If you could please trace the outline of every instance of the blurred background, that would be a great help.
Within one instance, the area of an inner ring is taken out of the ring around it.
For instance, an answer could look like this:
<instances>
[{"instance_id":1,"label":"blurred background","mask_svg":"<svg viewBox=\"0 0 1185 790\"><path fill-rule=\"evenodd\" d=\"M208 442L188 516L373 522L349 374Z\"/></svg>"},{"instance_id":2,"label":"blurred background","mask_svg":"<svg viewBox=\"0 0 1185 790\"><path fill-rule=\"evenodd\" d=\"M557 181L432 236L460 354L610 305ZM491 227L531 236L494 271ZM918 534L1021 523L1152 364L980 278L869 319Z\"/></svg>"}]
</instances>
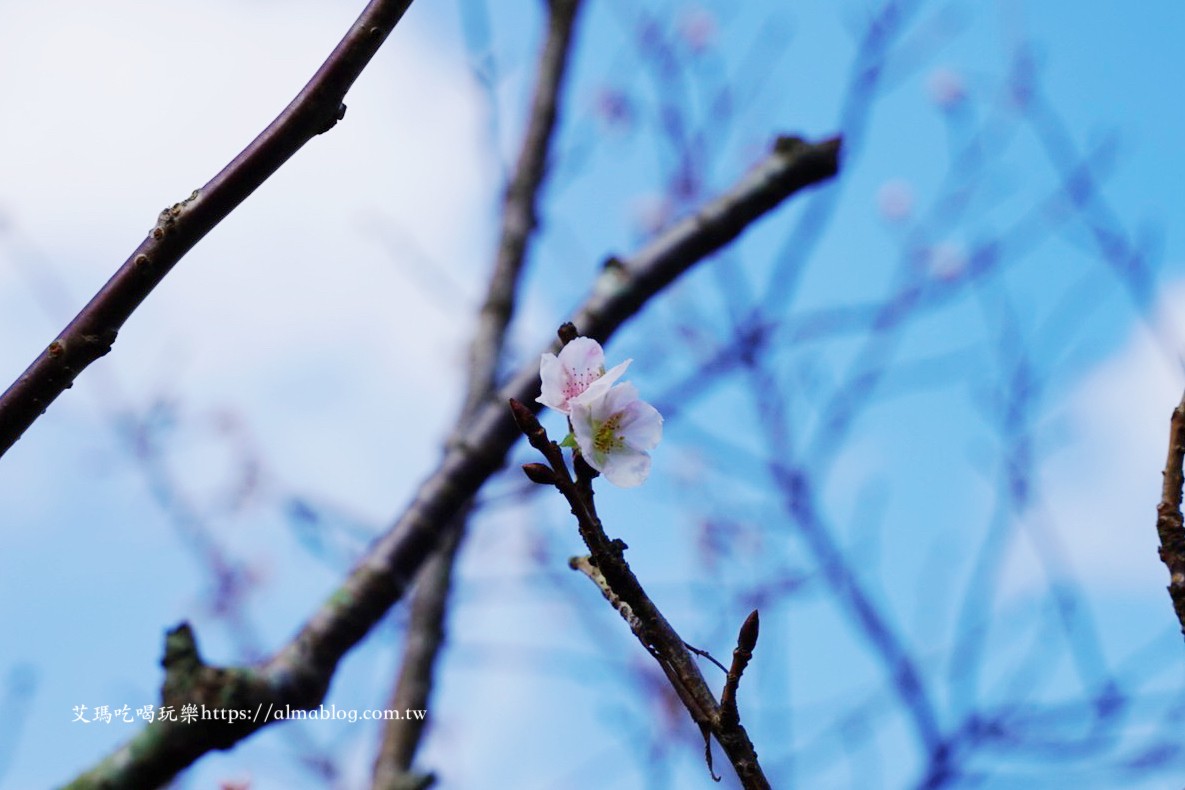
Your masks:
<instances>
[{"instance_id":1,"label":"blurred background","mask_svg":"<svg viewBox=\"0 0 1185 790\"><path fill-rule=\"evenodd\" d=\"M790 201L648 305L606 348L610 364L631 357L630 379L667 419L650 480L638 490L597 489L606 531L628 542L633 568L684 639L726 661L746 613L760 609L762 636L740 690L740 713L775 787L1180 787L1185 775L1185 662L1153 531L1171 410L1181 397L1185 253L1176 216L1185 196L1185 121L1177 81L1185 72L1185 11L1179 5L869 0L734 3L586 2L580 13L548 175L502 370L529 364L588 291L606 256L628 254L740 178L781 133L845 138L840 177ZM208 661L228 664L264 658L289 639L433 470L461 404L466 349L495 249L502 192L521 141L545 20L543 3L417 2L348 96L345 121L312 142L187 256L126 325L112 353L86 371L0 463L0 787L65 783L135 733L139 724L73 722L75 707L158 705L163 631L187 619ZM11 383L140 242L159 212L207 181L287 104L351 24L361 5L321 2L7 2L0 10L0 381ZM482 489L459 560L428 729L415 764L447 787L711 787L698 731L619 617L565 561L583 550L567 507L554 491L528 486L516 465L536 458L518 446L507 470ZM378 744L379 726L338 721L273 726L179 776L176 787L367 787ZM386 707L408 620L400 605L341 666L325 704L350 709Z\"/></svg>"}]
</instances>

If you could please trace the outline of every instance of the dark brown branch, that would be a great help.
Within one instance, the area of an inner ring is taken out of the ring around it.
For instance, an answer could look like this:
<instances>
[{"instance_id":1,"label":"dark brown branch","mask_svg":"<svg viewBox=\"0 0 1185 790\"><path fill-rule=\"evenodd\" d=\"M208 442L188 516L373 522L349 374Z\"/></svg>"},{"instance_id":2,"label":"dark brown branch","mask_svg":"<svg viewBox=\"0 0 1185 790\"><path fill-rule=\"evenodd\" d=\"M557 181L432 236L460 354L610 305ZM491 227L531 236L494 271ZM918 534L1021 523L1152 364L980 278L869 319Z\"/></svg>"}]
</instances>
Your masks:
<instances>
[{"instance_id":1,"label":"dark brown branch","mask_svg":"<svg viewBox=\"0 0 1185 790\"><path fill-rule=\"evenodd\" d=\"M537 206L547 170L579 8L580 0L556 0L549 4L546 36L535 72L537 76L521 150L504 198L496 257L470 349L466 393L453 436L461 438L473 413L493 396L507 328L514 313L519 280L527 255L529 241L537 223ZM445 638L445 623L453 564L465 537L468 507L451 521L445 539L421 572L413 592L405 646L397 681L388 705L389 710L427 709L433 686L434 665ZM374 768L372 786L377 790L400 786L409 772L426 723L423 719L411 717L386 721Z\"/></svg>"},{"instance_id":2,"label":"dark brown branch","mask_svg":"<svg viewBox=\"0 0 1185 790\"><path fill-rule=\"evenodd\" d=\"M110 351L120 329L138 306L178 262L198 242L312 138L331 129L345 114L344 96L411 4L411 0L372 0L306 86L265 130L203 187L162 212L146 238L102 288L0 398L0 457L4 454L86 367Z\"/></svg>"},{"instance_id":3,"label":"dark brown branch","mask_svg":"<svg viewBox=\"0 0 1185 790\"><path fill-rule=\"evenodd\" d=\"M464 436L453 444L436 470L424 481L410 505L387 533L380 537L346 579L287 645L262 666L239 671L252 682L228 688L220 701L228 708L255 708L257 703L308 709L321 703L339 660L366 635L396 601L400 599L439 540L439 532L460 511L490 475L501 467L504 457L519 434L505 407L507 398L532 403L539 391L538 354L501 391L501 401L484 404L475 414ZM799 189L830 178L838 171L839 139L811 145L795 138L781 138L771 153L727 193L662 234L632 258L604 269L573 321L583 334L603 342L660 290L696 263L734 239L750 224ZM216 733L160 722L149 725L75 784L77 788L158 786L209 750L227 748L269 722L249 721L219 729Z\"/></svg>"},{"instance_id":4,"label":"dark brown branch","mask_svg":"<svg viewBox=\"0 0 1185 790\"><path fill-rule=\"evenodd\" d=\"M1185 474L1182 469L1185 452L1185 394L1173 411L1170 422L1168 455L1163 476L1161 501L1157 508L1157 530L1160 543L1159 556L1170 572L1170 584L1167 588L1178 620L1185 634L1185 527L1181 513L1182 489L1185 484Z\"/></svg>"},{"instance_id":5,"label":"dark brown branch","mask_svg":"<svg viewBox=\"0 0 1185 790\"><path fill-rule=\"evenodd\" d=\"M552 484L567 500L577 521L580 534L590 552L590 556L573 558L569 564L592 579L605 597L623 617L643 647L654 657L693 720L707 739L709 732L720 743L746 789L770 788L757 759L757 754L736 713L735 694L736 682L732 683L731 710L726 712L717 702L685 643L647 594L625 559L625 543L607 536L597 515L592 495L591 480L595 474L577 454L575 459L576 479L572 479L558 444L550 440L535 414L513 398L509 405L517 425L534 448L546 457L554 478ZM737 682L756 641L756 614L745 622L738 645L748 647L744 660L733 664ZM710 744L704 744L709 772L712 768Z\"/></svg>"}]
</instances>

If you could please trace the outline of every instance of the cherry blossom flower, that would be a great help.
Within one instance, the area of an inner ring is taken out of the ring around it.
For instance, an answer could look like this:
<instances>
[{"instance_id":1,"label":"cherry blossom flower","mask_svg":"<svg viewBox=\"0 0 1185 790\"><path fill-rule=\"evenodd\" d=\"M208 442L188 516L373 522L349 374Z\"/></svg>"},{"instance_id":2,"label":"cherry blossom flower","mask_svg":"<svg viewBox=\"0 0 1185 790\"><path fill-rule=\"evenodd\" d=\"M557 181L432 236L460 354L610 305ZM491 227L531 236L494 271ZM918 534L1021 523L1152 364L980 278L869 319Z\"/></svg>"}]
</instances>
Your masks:
<instances>
[{"instance_id":1,"label":"cherry blossom flower","mask_svg":"<svg viewBox=\"0 0 1185 790\"><path fill-rule=\"evenodd\" d=\"M594 382L602 382L605 390L622 375L632 360L627 360L607 372L604 366L604 353L599 343L591 338L577 337L565 345L558 356L550 353L543 354L540 362L541 394L536 401L566 414L570 413L572 400L588 390Z\"/></svg>"},{"instance_id":2,"label":"cherry blossom flower","mask_svg":"<svg viewBox=\"0 0 1185 790\"><path fill-rule=\"evenodd\" d=\"M607 375L592 383L583 393L571 400L571 420L575 441L584 459L610 482L620 487L635 487L644 482L650 472L651 460L647 451L657 446L662 436L662 417L653 406L639 399L636 388L630 382L610 386Z\"/></svg>"}]
</instances>

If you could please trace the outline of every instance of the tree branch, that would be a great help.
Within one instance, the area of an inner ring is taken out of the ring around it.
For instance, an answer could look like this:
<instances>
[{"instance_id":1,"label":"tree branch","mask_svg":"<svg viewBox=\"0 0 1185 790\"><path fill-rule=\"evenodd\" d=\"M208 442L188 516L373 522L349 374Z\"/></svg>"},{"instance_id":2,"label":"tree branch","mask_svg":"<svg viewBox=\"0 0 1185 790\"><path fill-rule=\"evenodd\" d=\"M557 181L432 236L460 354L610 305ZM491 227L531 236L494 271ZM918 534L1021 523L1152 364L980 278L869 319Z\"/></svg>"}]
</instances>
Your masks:
<instances>
[{"instance_id":1,"label":"tree branch","mask_svg":"<svg viewBox=\"0 0 1185 790\"><path fill-rule=\"evenodd\" d=\"M109 352L123 324L175 265L199 241L312 138L331 129L345 114L344 96L410 6L412 0L371 0L335 49L297 96L246 148L204 186L162 212L146 238L103 287L7 390L0 397L0 457L6 452L88 365Z\"/></svg>"},{"instance_id":2,"label":"tree branch","mask_svg":"<svg viewBox=\"0 0 1185 790\"><path fill-rule=\"evenodd\" d=\"M705 753L710 772L712 763L708 733L717 738L746 790L767 790L770 786L757 759L756 751L740 721L735 698L737 686L757 640L757 619L754 611L743 627L720 705L714 696L686 644L645 591L624 557L625 542L608 538L596 512L591 483L596 474L579 455L574 459L575 479L571 478L560 447L550 439L532 411L513 398L509 404L517 425L528 440L548 461L548 466L529 464L524 470L533 482L553 485L568 501L590 555L571 559L570 566L588 576L623 617L641 644L655 659L705 739Z\"/></svg>"},{"instance_id":3,"label":"tree branch","mask_svg":"<svg viewBox=\"0 0 1185 790\"><path fill-rule=\"evenodd\" d=\"M535 355L499 393L498 400L485 403L474 415L464 436L452 445L436 470L421 485L415 498L389 531L379 538L346 579L289 643L263 665L242 669L216 669L202 665L198 674L210 683L190 685L201 699L217 699L224 709L260 710L315 707L324 697L338 661L368 633L394 603L400 599L439 540L440 532L497 469L519 434L504 405L512 397L537 409L534 399L539 391L539 355ZM813 144L785 136L778 139L773 151L728 192L660 235L627 262L612 257L595 282L592 292L571 320L582 334L604 342L651 298L689 268L736 238L747 226L799 189L830 178L838 171L839 138ZM72 786L79 788L115 788L160 785L209 750L227 748L275 719L266 715L212 728L155 721ZM216 698L209 693L219 678L230 678ZM548 349L558 351L558 341Z\"/></svg>"},{"instance_id":4,"label":"tree branch","mask_svg":"<svg viewBox=\"0 0 1185 790\"><path fill-rule=\"evenodd\" d=\"M1185 475L1182 468L1185 455L1185 394L1172 413L1170 424L1168 457L1163 475L1162 497L1157 509L1157 530L1160 542L1159 557L1171 573L1168 590L1177 618L1185 634L1185 527L1181 513L1182 489L1185 484Z\"/></svg>"}]
</instances>

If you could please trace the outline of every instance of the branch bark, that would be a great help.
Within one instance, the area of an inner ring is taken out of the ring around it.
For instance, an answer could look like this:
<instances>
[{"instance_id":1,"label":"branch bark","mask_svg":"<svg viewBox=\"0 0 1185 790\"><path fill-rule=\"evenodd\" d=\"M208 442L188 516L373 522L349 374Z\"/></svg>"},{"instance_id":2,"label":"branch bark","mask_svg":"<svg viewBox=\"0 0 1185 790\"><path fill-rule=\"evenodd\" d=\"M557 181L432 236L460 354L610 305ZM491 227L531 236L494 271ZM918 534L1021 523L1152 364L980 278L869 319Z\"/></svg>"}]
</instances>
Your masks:
<instances>
[{"instance_id":1,"label":"branch bark","mask_svg":"<svg viewBox=\"0 0 1185 790\"><path fill-rule=\"evenodd\" d=\"M1172 413L1170 423L1168 455L1162 481L1162 497L1157 509L1157 530L1160 543L1159 556L1170 572L1170 584L1167 588L1178 620L1185 635L1185 528L1181 511L1182 489L1185 484L1185 475L1182 468L1185 455L1185 393Z\"/></svg>"},{"instance_id":2,"label":"branch bark","mask_svg":"<svg viewBox=\"0 0 1185 790\"><path fill-rule=\"evenodd\" d=\"M5 453L87 366L109 352L126 320L177 263L195 245L312 138L331 129L345 115L344 97L411 4L411 0L371 0L341 41L298 95L246 148L204 186L161 212L149 234L103 287L0 397L0 457Z\"/></svg>"},{"instance_id":3,"label":"branch bark","mask_svg":"<svg viewBox=\"0 0 1185 790\"><path fill-rule=\"evenodd\" d=\"M442 529L455 517L490 475L498 470L519 433L504 404L512 397L537 409L534 399L539 390L539 355L535 355L501 390L497 399L478 408L464 436L454 442L435 471L421 485L415 498L389 531L379 538L347 578L292 639L264 664L245 668L215 668L198 661L181 664L189 669L172 684L167 674L165 688L185 690L172 699L216 700L219 708L257 711L316 707L323 699L339 660L364 637L403 594L437 544ZM604 342L651 298L696 263L733 241L745 228L799 189L832 177L838 170L839 138L812 145L796 138L779 137L772 152L729 191L660 235L628 261L611 258L594 283L591 294L571 319L580 333ZM79 789L159 786L208 751L228 748L275 719L272 715L210 727L155 721L71 786ZM558 340L547 348L558 352Z\"/></svg>"}]
</instances>

